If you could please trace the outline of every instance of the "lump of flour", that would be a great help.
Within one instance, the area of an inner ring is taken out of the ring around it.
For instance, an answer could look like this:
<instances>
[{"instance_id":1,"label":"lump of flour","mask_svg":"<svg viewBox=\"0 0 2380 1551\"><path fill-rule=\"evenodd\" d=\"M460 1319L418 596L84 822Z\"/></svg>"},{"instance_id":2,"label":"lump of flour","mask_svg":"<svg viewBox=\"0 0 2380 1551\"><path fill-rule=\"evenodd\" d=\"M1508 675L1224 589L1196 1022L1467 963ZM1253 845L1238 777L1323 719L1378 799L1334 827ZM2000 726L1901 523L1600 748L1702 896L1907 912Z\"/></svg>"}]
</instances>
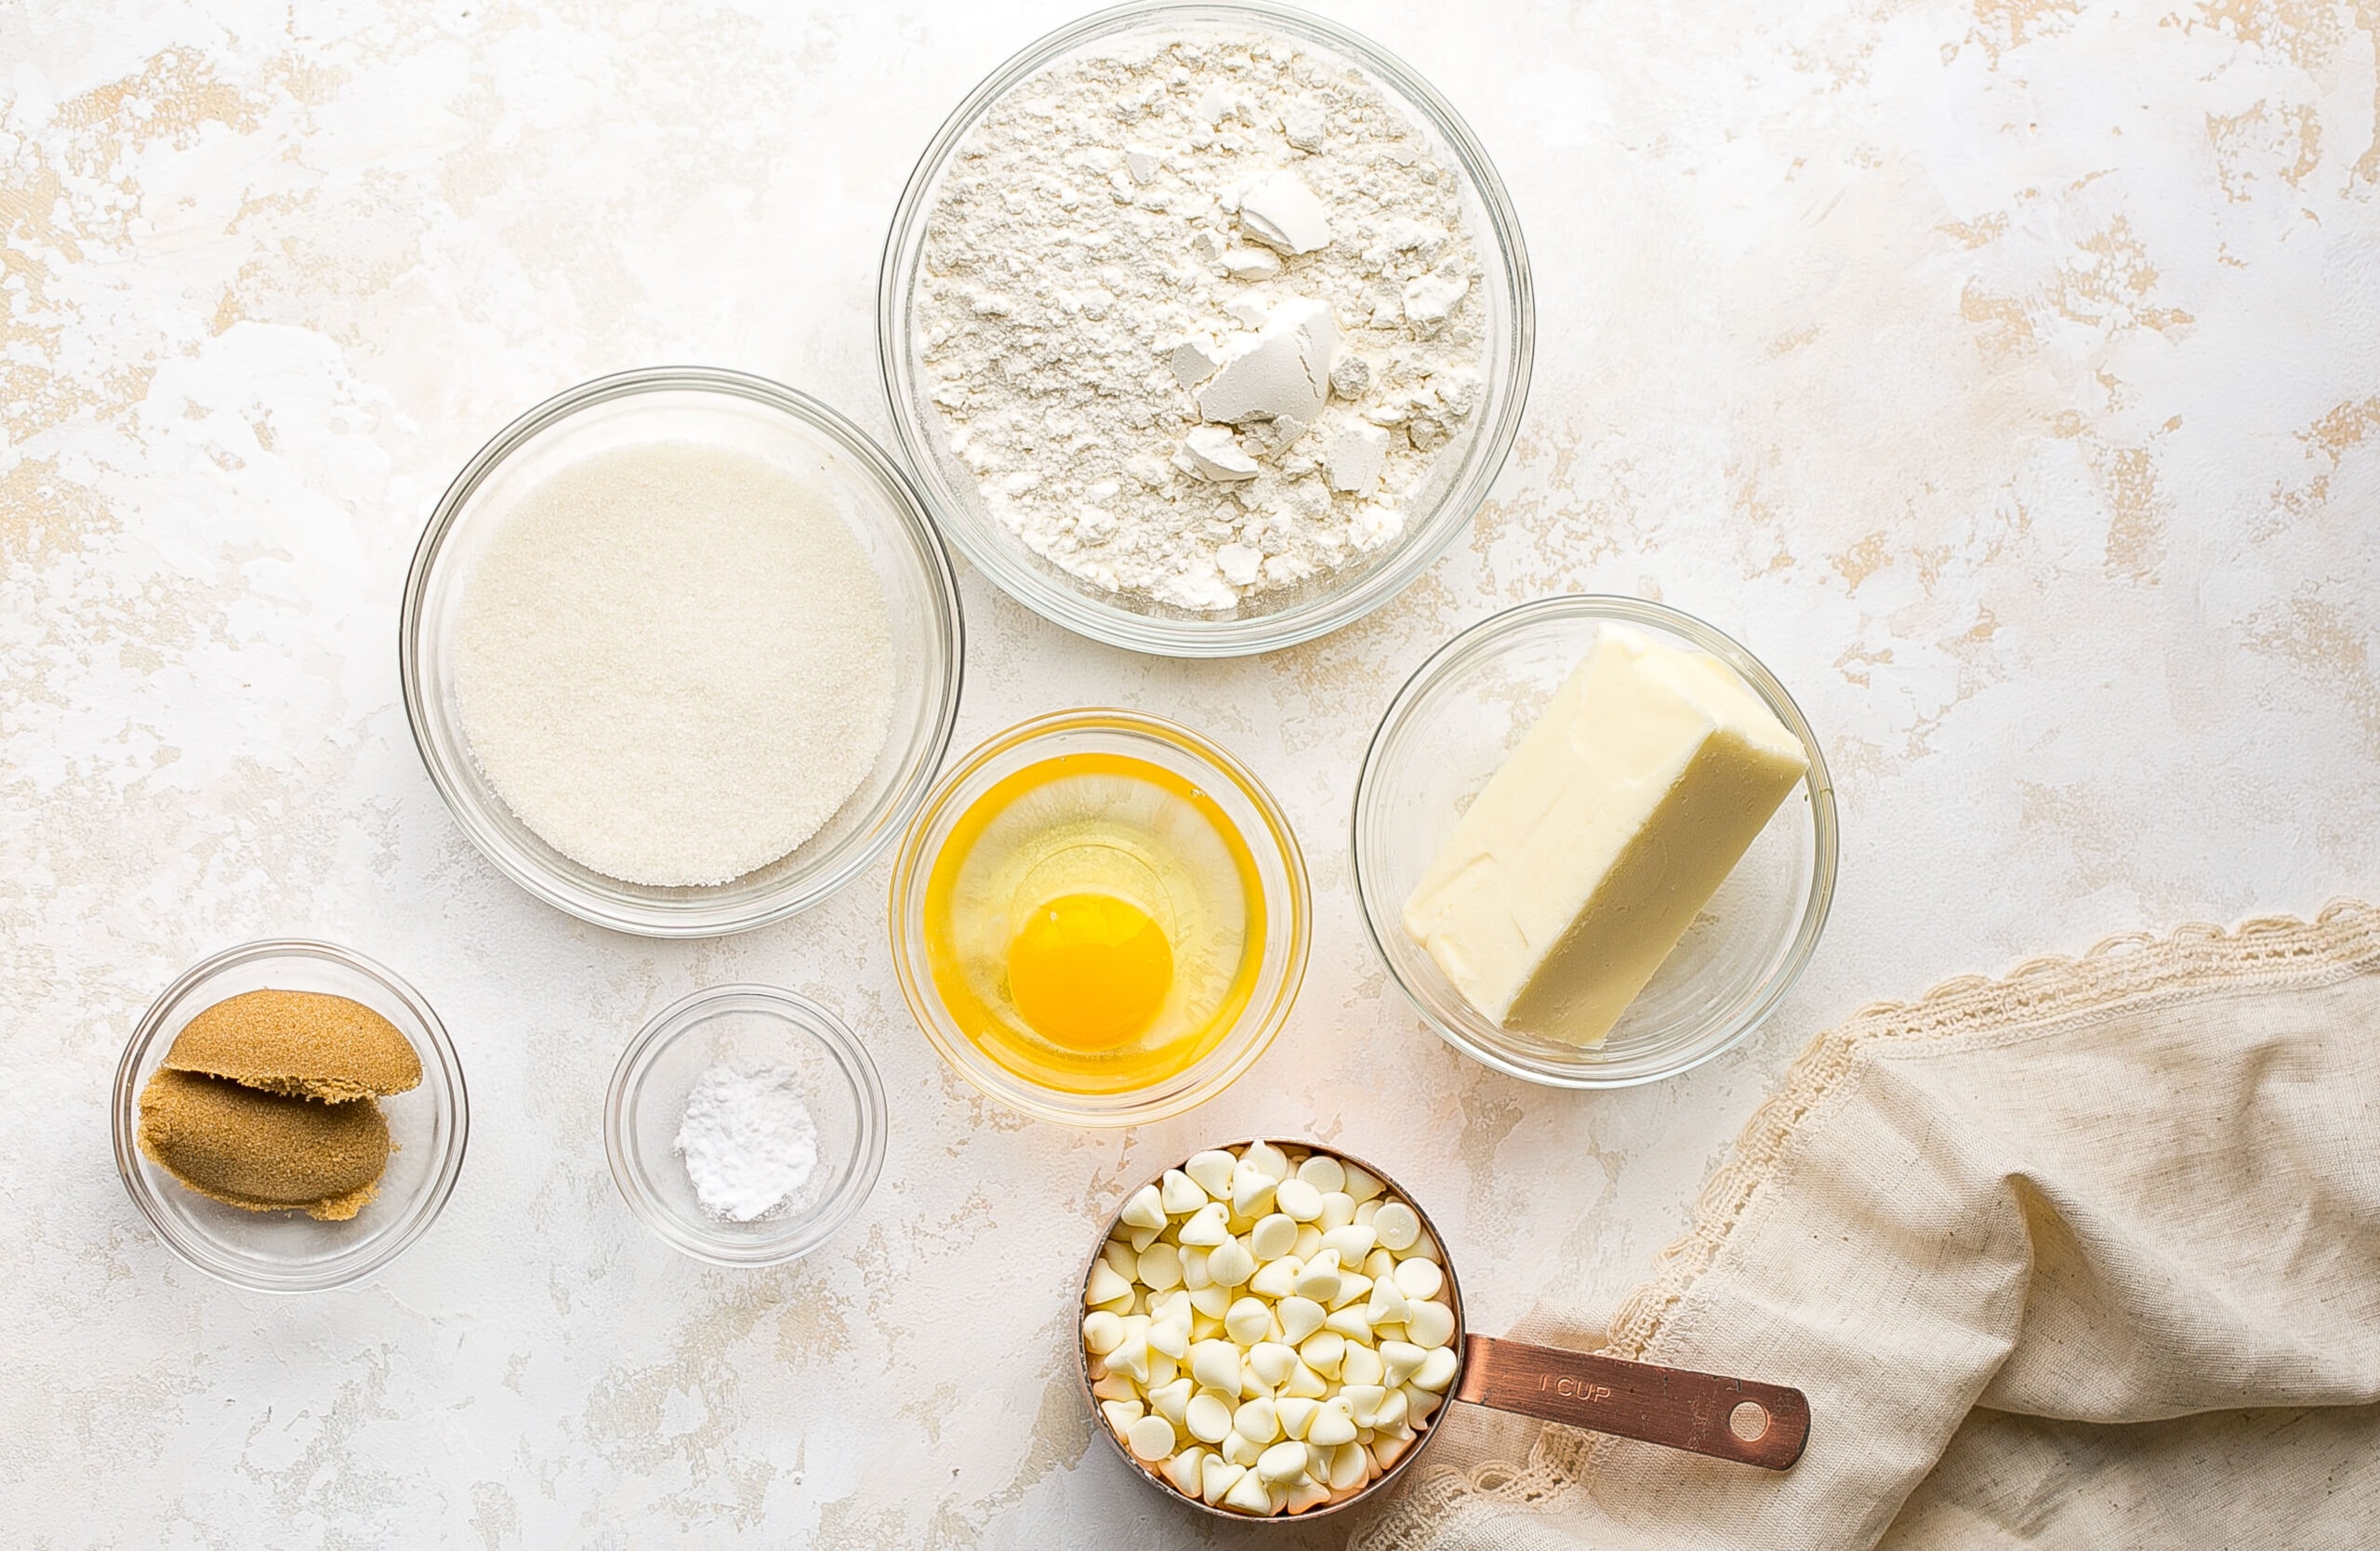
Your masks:
<instances>
[{"instance_id":1,"label":"lump of flour","mask_svg":"<svg viewBox=\"0 0 2380 1551\"><path fill-rule=\"evenodd\" d=\"M953 453L974 473L989 508L1034 552L1091 585L1187 610L1220 613L1353 565L1398 537L1433 458L1463 431L1481 397L1482 269L1463 221L1455 173L1356 69L1281 36L1214 35L1060 61L996 102L953 160L929 223L918 302L922 365Z\"/></svg>"}]
</instances>

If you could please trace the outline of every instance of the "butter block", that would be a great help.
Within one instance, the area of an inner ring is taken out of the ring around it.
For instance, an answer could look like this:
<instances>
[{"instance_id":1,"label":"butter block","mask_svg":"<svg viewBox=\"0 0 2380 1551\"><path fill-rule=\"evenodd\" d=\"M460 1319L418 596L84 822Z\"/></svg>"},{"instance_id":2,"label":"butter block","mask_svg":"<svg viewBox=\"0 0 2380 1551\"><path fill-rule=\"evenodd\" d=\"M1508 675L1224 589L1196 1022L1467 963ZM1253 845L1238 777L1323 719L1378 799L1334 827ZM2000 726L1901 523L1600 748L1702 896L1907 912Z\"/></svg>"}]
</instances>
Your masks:
<instances>
[{"instance_id":1,"label":"butter block","mask_svg":"<svg viewBox=\"0 0 2380 1551\"><path fill-rule=\"evenodd\" d=\"M1474 1008L1504 1027L1587 1047L1602 1042L1808 767L1804 747L1730 667L1707 654L1667 644L1627 627L1607 624L1550 705L1463 815L1405 903L1404 925Z\"/></svg>"}]
</instances>

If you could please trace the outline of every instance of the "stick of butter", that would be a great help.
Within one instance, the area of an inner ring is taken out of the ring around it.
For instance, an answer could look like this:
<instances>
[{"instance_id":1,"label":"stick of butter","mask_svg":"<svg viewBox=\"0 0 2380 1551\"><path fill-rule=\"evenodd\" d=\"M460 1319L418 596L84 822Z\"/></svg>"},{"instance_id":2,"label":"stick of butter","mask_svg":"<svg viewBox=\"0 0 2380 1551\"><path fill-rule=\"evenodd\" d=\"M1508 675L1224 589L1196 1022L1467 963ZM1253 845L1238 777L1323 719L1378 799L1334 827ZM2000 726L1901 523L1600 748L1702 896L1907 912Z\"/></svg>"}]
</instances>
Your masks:
<instances>
[{"instance_id":1,"label":"stick of butter","mask_svg":"<svg viewBox=\"0 0 2380 1551\"><path fill-rule=\"evenodd\" d=\"M1541 716L1468 809L1404 905L1404 924L1472 1005L1504 1027L1583 1046L1598 1044L1651 977L1808 766L1804 747L1729 667L1707 654L1665 644L1627 627L1607 624Z\"/></svg>"}]
</instances>

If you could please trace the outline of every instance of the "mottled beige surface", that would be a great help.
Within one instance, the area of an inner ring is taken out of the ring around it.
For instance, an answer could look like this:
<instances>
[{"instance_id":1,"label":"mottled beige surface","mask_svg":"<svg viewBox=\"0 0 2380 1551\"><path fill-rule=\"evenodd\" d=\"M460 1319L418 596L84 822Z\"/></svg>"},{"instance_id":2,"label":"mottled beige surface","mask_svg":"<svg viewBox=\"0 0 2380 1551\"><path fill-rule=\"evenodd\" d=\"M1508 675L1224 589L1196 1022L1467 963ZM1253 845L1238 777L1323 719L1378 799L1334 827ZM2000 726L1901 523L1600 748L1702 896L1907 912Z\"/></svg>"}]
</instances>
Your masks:
<instances>
[{"instance_id":1,"label":"mottled beige surface","mask_svg":"<svg viewBox=\"0 0 2380 1551\"><path fill-rule=\"evenodd\" d=\"M1197 1532L1091 1442L1063 1376L1065 1283L1121 1184L1221 1131L1315 1133L1395 1167L1448 1226L1481 1329L1508 1329L1557 1280L1615 1300L1685 1222L1696 1183L1794 1049L1859 1001L2136 926L2313 906L2379 877L2380 164L2372 3L1586 6L1331 6L1429 70L1501 159L1531 243L1541 299L1537 387L1515 459L1471 539L1392 607L1331 639L1271 659L1209 666L1143 661L1069 640L971 578L966 740L1054 706L1102 699L1168 709L1228 742L1271 781L1307 841L1320 910L1314 972L1293 1028L1222 1105L1132 1136L1072 1134L997 1113L955 1086L902 1015L880 938L879 872L798 921L727 942L668 947L608 935L535 906L469 849L422 776L395 693L394 605L417 528L451 471L505 418L601 370L676 359L745 366L801 385L879 428L871 296L879 233L914 152L978 75L1066 6L810 8L445 4L0 8L0 1239L10 1247L0 1412L0 1540L11 1544L645 1546L755 1539L825 1546L1182 1544ZM1432 1040L1385 988L1348 895L1343 828L1353 768L1385 697L1435 643L1501 604L1573 587L1660 596L1745 638L1792 686L1826 740L1844 803L1842 895L1812 971L1768 1027L1726 1059L1649 1092L1562 1096L1487 1074ZM234 1293L180 1266L140 1224L112 1173L104 1106L114 1058L147 1000L199 955L278 931L348 941L409 974L448 1021L474 1094L472 1152L445 1218L369 1287L291 1301ZM781 981L840 1007L877 1052L894 1107L885 1182L847 1235L802 1266L756 1276L696 1269L633 1224L602 1167L597 1113L615 1054L641 1020L692 987L732 977Z\"/></svg>"}]
</instances>

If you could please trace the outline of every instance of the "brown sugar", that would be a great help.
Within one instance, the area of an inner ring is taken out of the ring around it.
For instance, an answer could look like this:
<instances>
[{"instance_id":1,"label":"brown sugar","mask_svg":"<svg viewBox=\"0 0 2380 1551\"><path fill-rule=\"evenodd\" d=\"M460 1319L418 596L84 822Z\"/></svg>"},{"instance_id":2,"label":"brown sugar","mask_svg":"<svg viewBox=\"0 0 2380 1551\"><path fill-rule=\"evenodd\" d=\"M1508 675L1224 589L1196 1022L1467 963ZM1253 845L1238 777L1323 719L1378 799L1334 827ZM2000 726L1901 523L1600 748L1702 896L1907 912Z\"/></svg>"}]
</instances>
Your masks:
<instances>
[{"instance_id":1,"label":"brown sugar","mask_svg":"<svg viewBox=\"0 0 2380 1551\"><path fill-rule=\"evenodd\" d=\"M377 1103L368 1098L334 1104L292 1097L212 1077L160 1067L142 1091L138 1140L141 1151L187 1187L230 1205L255 1212L299 1209L321 1220L343 1220L353 1216L372 1198L390 1151L390 1128Z\"/></svg>"},{"instance_id":2,"label":"brown sugar","mask_svg":"<svg viewBox=\"0 0 2380 1551\"><path fill-rule=\"evenodd\" d=\"M385 1017L350 999L320 992L260 989L234 996L204 1010L179 1032L163 1065L175 1071L217 1077L270 1093L337 1104L407 1091L420 1083L423 1069L412 1042Z\"/></svg>"}]
</instances>

